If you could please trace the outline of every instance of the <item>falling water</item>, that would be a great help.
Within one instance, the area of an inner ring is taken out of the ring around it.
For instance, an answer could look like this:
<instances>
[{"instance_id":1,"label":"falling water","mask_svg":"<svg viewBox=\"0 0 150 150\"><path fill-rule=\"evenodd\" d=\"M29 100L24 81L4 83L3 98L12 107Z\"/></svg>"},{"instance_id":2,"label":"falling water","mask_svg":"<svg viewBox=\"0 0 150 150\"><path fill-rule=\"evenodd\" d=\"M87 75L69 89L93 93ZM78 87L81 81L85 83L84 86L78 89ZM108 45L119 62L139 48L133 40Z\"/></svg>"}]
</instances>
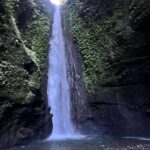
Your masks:
<instances>
[{"instance_id":1,"label":"falling water","mask_svg":"<svg viewBox=\"0 0 150 150\"><path fill-rule=\"evenodd\" d=\"M69 86L67 78L67 70L65 52L64 40L62 28L61 19L60 8L59 6L55 6L54 20L52 30L52 38L50 42L51 48L50 46L49 59L48 82L48 91L47 89L49 105L51 107L53 116L53 129L52 134L50 138L55 139L70 138L74 136L75 135L72 122L71 120L70 107L70 97Z\"/></svg>"}]
</instances>

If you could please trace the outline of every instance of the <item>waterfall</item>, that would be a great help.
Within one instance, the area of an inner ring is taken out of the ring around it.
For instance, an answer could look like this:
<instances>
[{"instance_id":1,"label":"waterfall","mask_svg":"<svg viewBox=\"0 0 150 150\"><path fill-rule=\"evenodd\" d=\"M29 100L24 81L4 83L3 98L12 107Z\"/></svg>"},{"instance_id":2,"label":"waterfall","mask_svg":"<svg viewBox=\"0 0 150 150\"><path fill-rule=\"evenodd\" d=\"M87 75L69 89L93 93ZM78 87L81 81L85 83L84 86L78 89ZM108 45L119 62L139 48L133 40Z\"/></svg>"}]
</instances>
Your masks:
<instances>
[{"instance_id":1,"label":"waterfall","mask_svg":"<svg viewBox=\"0 0 150 150\"><path fill-rule=\"evenodd\" d=\"M70 106L70 97L69 84L67 78L67 70L66 61L65 50L63 33L61 19L60 6L55 6L55 10L53 23L52 30L52 39L50 40L49 59L48 81L48 86L47 90L48 98L48 102L52 112L53 116L53 128L52 135L49 137L52 139L56 139L69 138L74 137L75 133L71 119Z\"/></svg>"}]
</instances>

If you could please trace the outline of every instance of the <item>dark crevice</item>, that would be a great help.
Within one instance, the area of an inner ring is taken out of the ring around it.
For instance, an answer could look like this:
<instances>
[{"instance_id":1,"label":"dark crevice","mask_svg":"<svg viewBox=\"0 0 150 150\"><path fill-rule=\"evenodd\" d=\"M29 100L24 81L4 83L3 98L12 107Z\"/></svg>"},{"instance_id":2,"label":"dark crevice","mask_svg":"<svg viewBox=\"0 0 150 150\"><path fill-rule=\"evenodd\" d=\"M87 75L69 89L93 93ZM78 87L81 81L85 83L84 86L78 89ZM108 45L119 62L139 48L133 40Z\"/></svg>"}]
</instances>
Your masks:
<instances>
[{"instance_id":1,"label":"dark crevice","mask_svg":"<svg viewBox=\"0 0 150 150\"><path fill-rule=\"evenodd\" d=\"M32 60L32 62L24 64L24 68L28 73L32 75L36 70L37 69L34 62Z\"/></svg>"}]
</instances>

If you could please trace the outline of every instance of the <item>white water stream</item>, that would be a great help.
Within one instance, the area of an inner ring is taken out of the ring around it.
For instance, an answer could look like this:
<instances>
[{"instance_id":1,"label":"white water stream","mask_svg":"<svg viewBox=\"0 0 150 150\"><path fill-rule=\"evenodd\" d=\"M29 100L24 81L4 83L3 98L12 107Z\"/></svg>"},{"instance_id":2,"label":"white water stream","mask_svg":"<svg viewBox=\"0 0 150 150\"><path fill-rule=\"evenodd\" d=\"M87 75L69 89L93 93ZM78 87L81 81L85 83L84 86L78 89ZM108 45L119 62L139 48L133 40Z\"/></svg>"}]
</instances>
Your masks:
<instances>
[{"instance_id":1,"label":"white water stream","mask_svg":"<svg viewBox=\"0 0 150 150\"><path fill-rule=\"evenodd\" d=\"M50 105L53 116L53 129L52 134L49 139L62 139L75 137L75 133L71 119L70 106L70 97L69 84L67 78L67 72L66 59L65 52L64 39L63 35L61 19L60 6L55 6L55 10L53 23L52 30L52 38L50 41L49 60L48 81L48 87L47 91L48 97L49 107Z\"/></svg>"}]
</instances>

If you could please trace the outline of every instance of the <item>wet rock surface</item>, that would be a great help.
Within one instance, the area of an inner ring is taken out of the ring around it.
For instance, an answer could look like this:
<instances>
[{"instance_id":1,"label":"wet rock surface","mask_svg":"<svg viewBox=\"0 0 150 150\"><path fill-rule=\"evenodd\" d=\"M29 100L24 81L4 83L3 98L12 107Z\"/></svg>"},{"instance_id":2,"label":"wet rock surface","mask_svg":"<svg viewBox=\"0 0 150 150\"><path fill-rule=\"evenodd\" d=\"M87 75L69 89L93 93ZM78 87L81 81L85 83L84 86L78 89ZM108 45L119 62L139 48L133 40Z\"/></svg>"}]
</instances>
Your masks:
<instances>
[{"instance_id":1,"label":"wet rock surface","mask_svg":"<svg viewBox=\"0 0 150 150\"><path fill-rule=\"evenodd\" d=\"M66 19L66 23L71 34L72 34L73 42L79 50L83 64L83 78L87 91L89 92L88 99L89 109L91 112L85 123L85 128L89 131L102 134L127 135L150 135L150 120L149 116L150 104L150 68L150 55L149 51L150 47L149 41L150 37L149 23L150 7L149 8L150 2L147 0L136 0L126 1L122 0L98 1L93 0L77 1L71 0L66 4L64 14Z\"/></svg>"},{"instance_id":2,"label":"wet rock surface","mask_svg":"<svg viewBox=\"0 0 150 150\"><path fill-rule=\"evenodd\" d=\"M91 120L95 122L95 124L98 124L100 128L99 131L107 134L111 134L125 136L132 136L136 135L141 136L148 136L150 135L149 128L149 108L150 104L149 100L149 88L148 90L149 85L146 84L145 86L141 85L138 85L130 87L125 87L122 89L116 92L106 93L91 97L89 98L90 103L89 104L92 111Z\"/></svg>"},{"instance_id":3,"label":"wet rock surface","mask_svg":"<svg viewBox=\"0 0 150 150\"><path fill-rule=\"evenodd\" d=\"M87 92L83 81L83 77L82 72L83 74L81 58L79 52L75 46L72 40L71 34L69 33L68 32L67 27L64 19L64 25L65 43L67 59L67 63L68 69L67 67L68 73L68 78L70 86L71 104L72 108L71 106L72 119L75 123L77 126L77 128L79 128L78 125L79 125L84 122L87 118L89 113L88 111L87 96Z\"/></svg>"},{"instance_id":4,"label":"wet rock surface","mask_svg":"<svg viewBox=\"0 0 150 150\"><path fill-rule=\"evenodd\" d=\"M45 94L46 85L42 82L44 74L44 70L46 68L41 66L46 63L40 60L44 60L46 58L42 54L43 49L38 48L43 46L44 53L47 53L48 47L48 42L47 42L47 46L44 42L45 47L44 47L40 39L35 35L43 33L45 37L42 41L48 41L49 39L49 34L47 35L42 31L41 24L37 23L42 16L43 20L43 23L48 23L45 26L45 32L49 31L50 33L49 16L43 10L43 6L40 0L34 1L30 0L26 1L18 0L20 1L0 1L0 66L0 136L0 147L7 147L24 144L30 142L34 139L42 139L48 136L52 129L52 122L50 112L50 108L48 108L47 101ZM29 36L28 34L29 32L36 33ZM30 38L32 38L32 42L35 42L31 44ZM38 42L38 46L34 44ZM40 52L36 50L42 50ZM34 36L33 38L30 36ZM36 21L36 28L35 26Z\"/></svg>"}]
</instances>

